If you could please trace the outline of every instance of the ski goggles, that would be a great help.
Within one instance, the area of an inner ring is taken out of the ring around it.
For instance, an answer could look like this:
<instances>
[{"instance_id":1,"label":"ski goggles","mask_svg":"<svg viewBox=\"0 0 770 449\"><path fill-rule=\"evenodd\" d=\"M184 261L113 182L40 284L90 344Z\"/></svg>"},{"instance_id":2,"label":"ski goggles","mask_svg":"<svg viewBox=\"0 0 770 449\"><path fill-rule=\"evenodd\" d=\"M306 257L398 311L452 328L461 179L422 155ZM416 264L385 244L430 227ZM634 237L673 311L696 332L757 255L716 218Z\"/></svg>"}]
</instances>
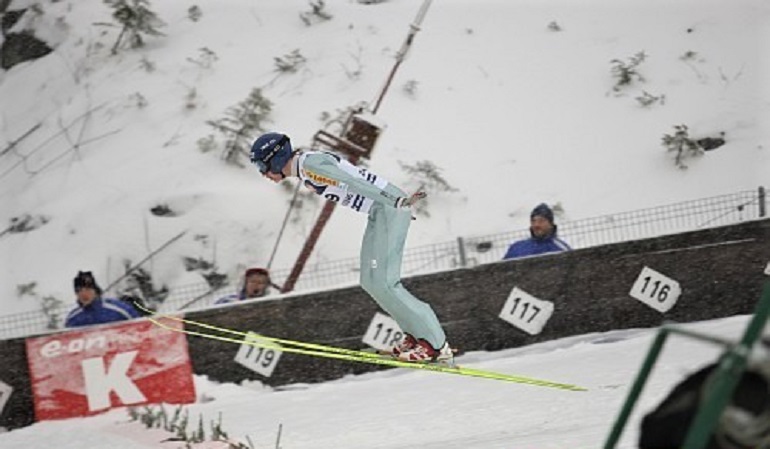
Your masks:
<instances>
[{"instance_id":1,"label":"ski goggles","mask_svg":"<svg viewBox=\"0 0 770 449\"><path fill-rule=\"evenodd\" d=\"M268 152L261 157L252 158L251 162L255 164L259 170L262 175L266 174L270 166L270 163L275 156L282 150L285 145L289 140L288 136L284 135Z\"/></svg>"}]
</instances>

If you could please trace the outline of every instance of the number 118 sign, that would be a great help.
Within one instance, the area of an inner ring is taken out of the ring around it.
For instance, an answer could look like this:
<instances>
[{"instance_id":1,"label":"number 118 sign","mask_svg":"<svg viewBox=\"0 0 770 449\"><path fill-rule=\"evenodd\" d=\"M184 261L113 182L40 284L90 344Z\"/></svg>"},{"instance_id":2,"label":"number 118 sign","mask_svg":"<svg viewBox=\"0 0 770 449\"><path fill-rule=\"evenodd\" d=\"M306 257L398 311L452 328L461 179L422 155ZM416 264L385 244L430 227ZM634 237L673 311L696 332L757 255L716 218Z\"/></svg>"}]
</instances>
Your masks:
<instances>
[{"instance_id":1,"label":"number 118 sign","mask_svg":"<svg viewBox=\"0 0 770 449\"><path fill-rule=\"evenodd\" d=\"M389 351L394 346L398 344L404 336L403 332L397 324L391 317L379 312L376 312L362 340L366 344L378 350Z\"/></svg>"}]
</instances>

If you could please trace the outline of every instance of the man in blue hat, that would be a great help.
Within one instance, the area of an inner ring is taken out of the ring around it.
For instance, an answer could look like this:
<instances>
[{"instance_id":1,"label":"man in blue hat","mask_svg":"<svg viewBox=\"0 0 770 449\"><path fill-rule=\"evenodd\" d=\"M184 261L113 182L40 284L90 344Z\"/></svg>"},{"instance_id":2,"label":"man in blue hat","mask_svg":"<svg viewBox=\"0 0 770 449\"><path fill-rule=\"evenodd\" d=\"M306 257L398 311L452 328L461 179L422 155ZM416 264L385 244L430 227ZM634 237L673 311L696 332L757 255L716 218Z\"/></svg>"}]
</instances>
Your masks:
<instances>
[{"instance_id":1,"label":"man in blue hat","mask_svg":"<svg viewBox=\"0 0 770 449\"><path fill-rule=\"evenodd\" d=\"M103 298L101 289L90 271L79 271L73 282L77 300L77 306L66 317L65 326L69 328L86 326L133 319L141 316L138 312L130 303L111 298Z\"/></svg>"},{"instance_id":2,"label":"man in blue hat","mask_svg":"<svg viewBox=\"0 0 770 449\"><path fill-rule=\"evenodd\" d=\"M549 206L542 202L532 210L530 218L530 231L531 237L527 239L518 241L510 245L503 259L512 259L522 257L571 250L570 246L565 242L557 237L557 227L554 223L554 217L553 212Z\"/></svg>"}]
</instances>

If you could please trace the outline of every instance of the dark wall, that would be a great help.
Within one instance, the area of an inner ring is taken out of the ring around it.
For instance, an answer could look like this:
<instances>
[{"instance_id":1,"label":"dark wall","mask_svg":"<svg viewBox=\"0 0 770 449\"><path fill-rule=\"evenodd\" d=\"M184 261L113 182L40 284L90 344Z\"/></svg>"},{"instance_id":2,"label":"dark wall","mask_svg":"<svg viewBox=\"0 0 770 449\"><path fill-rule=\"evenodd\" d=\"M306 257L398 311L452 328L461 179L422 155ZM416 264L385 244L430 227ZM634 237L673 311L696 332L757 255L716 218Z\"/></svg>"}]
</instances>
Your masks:
<instances>
[{"instance_id":1,"label":"dark wall","mask_svg":"<svg viewBox=\"0 0 770 449\"><path fill-rule=\"evenodd\" d=\"M523 259L508 261L407 279L403 282L412 292L432 305L445 328L451 344L464 351L504 349L574 335L627 328L654 327L665 321L689 322L751 313L761 294L764 270L770 259L770 219L739 225ZM265 335L359 349L365 347L361 340L378 308L359 286L343 289L259 302L246 303L189 313L187 319L244 331L256 331ZM237 382L247 379L259 380L273 386L330 380L349 374L385 369L378 366L331 360L284 353L271 376L267 379L233 361L240 345L192 336L188 338L194 372L218 381ZM14 393L0 418L0 426L15 428L30 424L34 419L23 339L0 341L0 380L13 386ZM540 299L554 302L554 313L540 335L529 335L497 317L514 286ZM680 282L683 291L675 308L663 314L628 296L631 288L645 265ZM188 330L207 331L188 326Z\"/></svg>"},{"instance_id":2,"label":"dark wall","mask_svg":"<svg viewBox=\"0 0 770 449\"><path fill-rule=\"evenodd\" d=\"M698 321L752 312L761 292L764 270L770 255L770 219L734 226L579 250L563 253L503 262L407 279L403 282L413 293L431 304L442 322L451 344L463 351L504 349L573 335L627 328L654 327L665 321ZM378 307L359 287L190 313L188 319L236 329L257 331L270 336L356 348L364 347L361 340ZM284 354L271 377L267 379L233 362L239 346L192 336L190 346L195 371L220 381L261 380L270 385L282 385L295 382L316 382L340 377L346 374L376 370L380 367ZM515 285L537 298L555 303L554 314L540 334L533 337L497 317ZM664 315L628 295L633 284L645 265L679 282L683 291L675 307Z\"/></svg>"},{"instance_id":3,"label":"dark wall","mask_svg":"<svg viewBox=\"0 0 770 449\"><path fill-rule=\"evenodd\" d=\"M0 381L8 385L13 389L4 409L0 415L0 426L10 430L32 424L34 420L34 407L31 386L29 382L30 376L26 356L25 339L20 339L0 341Z\"/></svg>"}]
</instances>

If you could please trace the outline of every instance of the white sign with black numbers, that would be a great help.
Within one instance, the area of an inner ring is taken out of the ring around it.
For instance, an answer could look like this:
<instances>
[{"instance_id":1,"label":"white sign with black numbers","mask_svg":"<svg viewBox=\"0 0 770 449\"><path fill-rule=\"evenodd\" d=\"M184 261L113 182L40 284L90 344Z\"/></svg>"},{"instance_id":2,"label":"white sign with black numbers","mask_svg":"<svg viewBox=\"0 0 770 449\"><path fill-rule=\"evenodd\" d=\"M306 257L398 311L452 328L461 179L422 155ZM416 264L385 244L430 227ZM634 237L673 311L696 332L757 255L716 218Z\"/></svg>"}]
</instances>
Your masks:
<instances>
[{"instance_id":1,"label":"white sign with black numbers","mask_svg":"<svg viewBox=\"0 0 770 449\"><path fill-rule=\"evenodd\" d=\"M402 340L404 334L396 322L390 316L377 312L373 318L362 340L366 344L376 349L384 351L389 351Z\"/></svg>"},{"instance_id":2,"label":"white sign with black numbers","mask_svg":"<svg viewBox=\"0 0 770 449\"><path fill-rule=\"evenodd\" d=\"M553 313L554 309L553 303L549 301L541 300L516 287L513 288L499 315L500 318L507 322L531 335L535 335L540 333Z\"/></svg>"},{"instance_id":3,"label":"white sign with black numbers","mask_svg":"<svg viewBox=\"0 0 770 449\"><path fill-rule=\"evenodd\" d=\"M0 415L2 415L4 409L12 393L13 389L12 387L1 381L0 382Z\"/></svg>"},{"instance_id":4,"label":"white sign with black numbers","mask_svg":"<svg viewBox=\"0 0 770 449\"><path fill-rule=\"evenodd\" d=\"M644 268L633 285L629 294L632 297L644 303L650 307L662 313L669 311L674 307L681 293L680 283L648 267Z\"/></svg>"},{"instance_id":5,"label":"white sign with black numbers","mask_svg":"<svg viewBox=\"0 0 770 449\"><path fill-rule=\"evenodd\" d=\"M234 360L245 367L266 377L270 377L278 362L282 353L281 351L275 348L275 344L265 342L269 347L262 347L246 343L242 343ZM249 332L245 341L264 342L258 334Z\"/></svg>"}]
</instances>

